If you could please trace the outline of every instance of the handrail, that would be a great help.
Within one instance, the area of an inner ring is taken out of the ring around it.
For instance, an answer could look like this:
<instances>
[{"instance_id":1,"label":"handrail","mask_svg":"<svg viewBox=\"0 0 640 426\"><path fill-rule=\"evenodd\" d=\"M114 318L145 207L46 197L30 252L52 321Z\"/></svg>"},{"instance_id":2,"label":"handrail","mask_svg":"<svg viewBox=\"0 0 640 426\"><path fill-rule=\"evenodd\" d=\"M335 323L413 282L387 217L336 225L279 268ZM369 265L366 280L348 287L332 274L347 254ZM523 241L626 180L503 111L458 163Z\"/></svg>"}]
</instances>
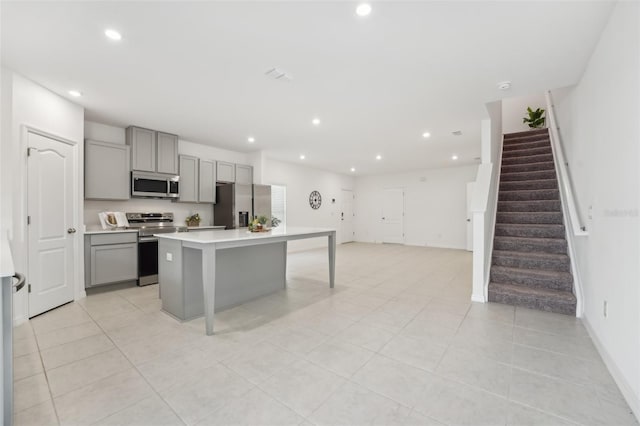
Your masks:
<instances>
[{"instance_id":1,"label":"handrail","mask_svg":"<svg viewBox=\"0 0 640 426\"><path fill-rule=\"evenodd\" d=\"M549 120L550 138L556 164L556 168L559 174L560 185L562 190L573 235L578 236L589 236L586 227L581 222L572 188L562 147L560 144L560 139L558 131L558 127L555 116L555 107L552 102L551 93L548 89L545 94L547 105L547 117Z\"/></svg>"}]
</instances>

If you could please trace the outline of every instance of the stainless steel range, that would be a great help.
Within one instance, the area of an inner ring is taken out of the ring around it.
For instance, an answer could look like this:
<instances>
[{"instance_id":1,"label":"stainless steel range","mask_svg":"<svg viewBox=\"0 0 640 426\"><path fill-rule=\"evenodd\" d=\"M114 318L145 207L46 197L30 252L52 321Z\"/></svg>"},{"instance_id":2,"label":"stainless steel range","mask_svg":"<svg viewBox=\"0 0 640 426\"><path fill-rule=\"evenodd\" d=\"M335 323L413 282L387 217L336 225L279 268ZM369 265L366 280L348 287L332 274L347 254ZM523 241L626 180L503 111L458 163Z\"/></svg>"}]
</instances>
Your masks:
<instances>
[{"instance_id":1,"label":"stainless steel range","mask_svg":"<svg viewBox=\"0 0 640 426\"><path fill-rule=\"evenodd\" d=\"M126 213L126 217L129 223L129 229L138 229L138 285L142 286L158 283L158 240L153 234L179 232L188 232L187 226L175 226L173 213Z\"/></svg>"}]
</instances>

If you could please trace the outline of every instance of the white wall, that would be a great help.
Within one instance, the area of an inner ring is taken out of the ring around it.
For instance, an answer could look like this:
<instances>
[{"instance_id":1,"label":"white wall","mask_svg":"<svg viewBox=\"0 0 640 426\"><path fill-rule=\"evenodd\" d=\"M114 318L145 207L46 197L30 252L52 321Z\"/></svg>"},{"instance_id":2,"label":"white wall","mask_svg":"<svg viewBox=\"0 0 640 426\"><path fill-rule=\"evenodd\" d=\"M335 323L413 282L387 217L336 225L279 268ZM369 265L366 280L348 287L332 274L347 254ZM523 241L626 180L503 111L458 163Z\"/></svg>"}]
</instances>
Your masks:
<instances>
[{"instance_id":1,"label":"white wall","mask_svg":"<svg viewBox=\"0 0 640 426\"><path fill-rule=\"evenodd\" d=\"M634 2L620 2L616 6L580 81L573 90L567 89L552 92L557 111L562 140L582 218L587 218L588 237L576 239L577 261L583 283L585 304L584 319L610 370L634 412L640 414L640 285L639 166L640 116L639 51L640 6ZM608 301L608 317L603 316L603 302Z\"/></svg>"},{"instance_id":2,"label":"white wall","mask_svg":"<svg viewBox=\"0 0 640 426\"><path fill-rule=\"evenodd\" d=\"M356 200L355 204L356 220L355 232L357 241L368 242L381 242L380 230L381 204L384 188L404 188L405 196L405 244L410 245L465 249L467 236L466 229L466 184L476 180L477 165L409 172L397 174L357 177L356 182Z\"/></svg>"},{"instance_id":3,"label":"white wall","mask_svg":"<svg viewBox=\"0 0 640 426\"><path fill-rule=\"evenodd\" d=\"M341 194L342 189L354 189L354 177L310 168L303 165L282 162L268 158L264 158L263 183L270 185L285 185L287 198L287 226L306 226L335 228L339 231L340 222ZM290 251L326 246L326 238L289 242ZM317 189L322 195L322 206L316 210L312 209L309 204L309 194ZM338 241L342 240L338 235Z\"/></svg>"},{"instance_id":4,"label":"white wall","mask_svg":"<svg viewBox=\"0 0 640 426\"><path fill-rule=\"evenodd\" d=\"M502 99L502 128L503 133L511 133L531 130L527 124L523 123L523 117L527 116L527 107L530 107L534 110L538 108L546 109L546 101L543 93L527 96Z\"/></svg>"},{"instance_id":5,"label":"white wall","mask_svg":"<svg viewBox=\"0 0 640 426\"><path fill-rule=\"evenodd\" d=\"M27 173L26 142L22 140L24 124L74 142L78 143L78 159L83 158L84 110L83 108L8 70L2 69L2 86L3 90L2 101L2 146L0 163L2 163L2 182L0 186L2 193L2 231L8 231L11 240L16 269L20 272L27 273L26 193L27 185L26 177ZM79 166L76 172L79 182L75 200L78 207L75 213L78 227L83 221L82 197L83 187L83 169L79 160ZM15 317L18 322L27 319L27 293L23 291L16 294L14 301ZM83 263L79 262L76 272L76 281L79 285L75 296L84 291L83 280ZM82 253L82 246L80 241L77 246L78 253Z\"/></svg>"}]
</instances>

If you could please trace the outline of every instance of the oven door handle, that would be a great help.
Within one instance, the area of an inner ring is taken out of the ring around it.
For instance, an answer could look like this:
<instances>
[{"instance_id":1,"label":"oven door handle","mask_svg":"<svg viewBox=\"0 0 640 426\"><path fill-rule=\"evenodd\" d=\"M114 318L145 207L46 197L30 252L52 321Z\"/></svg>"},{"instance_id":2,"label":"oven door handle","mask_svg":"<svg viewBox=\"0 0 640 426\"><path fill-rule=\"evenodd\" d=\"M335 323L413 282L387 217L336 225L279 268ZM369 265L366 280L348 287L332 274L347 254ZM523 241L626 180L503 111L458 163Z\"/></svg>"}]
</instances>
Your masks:
<instances>
[{"instance_id":1,"label":"oven door handle","mask_svg":"<svg viewBox=\"0 0 640 426\"><path fill-rule=\"evenodd\" d=\"M145 237L139 237L138 240L139 243L150 242L157 242L158 240L158 238L153 236L147 236Z\"/></svg>"}]
</instances>

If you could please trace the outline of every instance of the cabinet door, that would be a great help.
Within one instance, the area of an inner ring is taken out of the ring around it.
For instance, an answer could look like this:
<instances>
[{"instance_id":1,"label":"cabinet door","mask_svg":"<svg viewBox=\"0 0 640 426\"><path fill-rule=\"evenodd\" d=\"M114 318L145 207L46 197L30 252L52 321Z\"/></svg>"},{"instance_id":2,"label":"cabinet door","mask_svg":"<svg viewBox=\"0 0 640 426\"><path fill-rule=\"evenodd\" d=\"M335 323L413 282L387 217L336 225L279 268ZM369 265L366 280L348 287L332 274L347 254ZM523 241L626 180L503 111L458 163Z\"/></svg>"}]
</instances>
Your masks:
<instances>
[{"instance_id":1,"label":"cabinet door","mask_svg":"<svg viewBox=\"0 0 640 426\"><path fill-rule=\"evenodd\" d=\"M161 132L157 132L157 172L178 175L178 136Z\"/></svg>"},{"instance_id":2,"label":"cabinet door","mask_svg":"<svg viewBox=\"0 0 640 426\"><path fill-rule=\"evenodd\" d=\"M208 160L200 159L199 164L199 202L206 203L215 203L216 195L216 162L212 160Z\"/></svg>"},{"instance_id":3,"label":"cabinet door","mask_svg":"<svg viewBox=\"0 0 640 426\"><path fill-rule=\"evenodd\" d=\"M127 130L127 144L131 145L132 159L131 170L154 172L156 171L156 140L155 131L136 127L129 127Z\"/></svg>"},{"instance_id":4,"label":"cabinet door","mask_svg":"<svg viewBox=\"0 0 640 426\"><path fill-rule=\"evenodd\" d=\"M130 197L130 147L126 145L87 140L85 143L85 199L116 200L128 200Z\"/></svg>"},{"instance_id":5,"label":"cabinet door","mask_svg":"<svg viewBox=\"0 0 640 426\"><path fill-rule=\"evenodd\" d=\"M253 184L253 179L252 172L253 170L252 166L242 165L237 164L235 167L235 183L242 184Z\"/></svg>"},{"instance_id":6,"label":"cabinet door","mask_svg":"<svg viewBox=\"0 0 640 426\"><path fill-rule=\"evenodd\" d=\"M181 155L179 158L179 172L180 176L179 187L179 201L184 202L198 202L198 158L190 156Z\"/></svg>"},{"instance_id":7,"label":"cabinet door","mask_svg":"<svg viewBox=\"0 0 640 426\"><path fill-rule=\"evenodd\" d=\"M96 246L91 246L91 281L90 285L93 286L137 279L138 263L138 256L137 243L129 243L127 244L119 244Z\"/></svg>"},{"instance_id":8,"label":"cabinet door","mask_svg":"<svg viewBox=\"0 0 640 426\"><path fill-rule=\"evenodd\" d=\"M220 182L235 183L235 164L231 163L219 161L217 163L217 181Z\"/></svg>"}]
</instances>

